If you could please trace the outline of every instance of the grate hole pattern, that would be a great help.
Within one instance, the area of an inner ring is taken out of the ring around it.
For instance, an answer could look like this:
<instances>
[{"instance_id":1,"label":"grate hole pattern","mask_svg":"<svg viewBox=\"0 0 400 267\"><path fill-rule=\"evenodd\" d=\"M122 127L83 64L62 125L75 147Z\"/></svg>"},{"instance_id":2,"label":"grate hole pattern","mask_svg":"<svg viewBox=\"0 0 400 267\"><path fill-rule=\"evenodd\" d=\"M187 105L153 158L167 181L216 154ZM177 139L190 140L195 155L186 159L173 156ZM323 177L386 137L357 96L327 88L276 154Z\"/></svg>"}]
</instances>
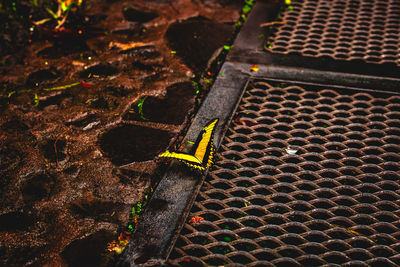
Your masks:
<instances>
[{"instance_id":1,"label":"grate hole pattern","mask_svg":"<svg viewBox=\"0 0 400 267\"><path fill-rule=\"evenodd\" d=\"M304 56L320 57L328 56L338 60L361 60L371 63L391 63L400 64L399 44L400 32L399 28L400 24L399 14L400 2L393 0L373 0L369 1L357 0L344 1L340 0L293 0L291 9L285 9L282 14L282 24L277 24L273 34L267 46L272 52L285 53L298 53Z\"/></svg>"},{"instance_id":2,"label":"grate hole pattern","mask_svg":"<svg viewBox=\"0 0 400 267\"><path fill-rule=\"evenodd\" d=\"M233 120L217 154L217 162L206 178L189 216L200 216L205 219L197 224L185 224L179 240L187 240L176 245L169 260L171 265L184 265L199 263L205 265L249 264L264 266L265 262L281 266L309 266L329 264L352 266L364 262L373 265L386 264L393 267L399 263L400 239L400 190L399 157L400 143L397 134L400 130L400 117L391 116L400 103L400 96L351 92L339 92L332 90L311 91L297 86L274 86L265 82L256 82L247 88ZM299 99L288 114L288 103L291 105L294 93ZM320 111L326 108L326 98L330 98L330 111ZM358 119L361 104L363 123L353 122ZM285 122L280 121L283 112L291 118ZM375 122L379 116L379 125Z\"/></svg>"}]
</instances>

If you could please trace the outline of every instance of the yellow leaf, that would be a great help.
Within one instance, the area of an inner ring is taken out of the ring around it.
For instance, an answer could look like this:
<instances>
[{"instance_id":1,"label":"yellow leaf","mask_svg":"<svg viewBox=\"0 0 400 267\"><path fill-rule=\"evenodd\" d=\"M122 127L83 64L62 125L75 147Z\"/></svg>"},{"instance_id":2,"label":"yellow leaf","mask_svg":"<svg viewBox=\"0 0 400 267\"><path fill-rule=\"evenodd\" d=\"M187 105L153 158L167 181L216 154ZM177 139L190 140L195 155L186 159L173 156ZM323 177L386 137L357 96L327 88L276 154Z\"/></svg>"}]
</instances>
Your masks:
<instances>
[{"instance_id":1,"label":"yellow leaf","mask_svg":"<svg viewBox=\"0 0 400 267\"><path fill-rule=\"evenodd\" d=\"M259 68L257 65L254 65L250 67L250 70L254 72L256 72L260 69Z\"/></svg>"}]
</instances>

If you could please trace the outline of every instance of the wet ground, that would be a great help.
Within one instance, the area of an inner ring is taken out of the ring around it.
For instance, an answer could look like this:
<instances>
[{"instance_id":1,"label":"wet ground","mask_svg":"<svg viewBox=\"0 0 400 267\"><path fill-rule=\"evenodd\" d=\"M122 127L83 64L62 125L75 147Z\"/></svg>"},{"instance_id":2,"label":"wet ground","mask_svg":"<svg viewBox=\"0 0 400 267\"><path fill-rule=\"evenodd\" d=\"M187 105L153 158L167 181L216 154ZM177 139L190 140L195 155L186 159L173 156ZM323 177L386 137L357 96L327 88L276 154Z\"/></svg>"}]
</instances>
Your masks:
<instances>
[{"instance_id":1,"label":"wet ground","mask_svg":"<svg viewBox=\"0 0 400 267\"><path fill-rule=\"evenodd\" d=\"M204 92L199 91L199 84L207 85L214 73L206 74L211 62L224 45L231 43L243 1L228 0L212 1L195 0L109 1L92 0L85 2L85 26L61 33L47 33L42 30L40 38L33 39L23 48L12 54L3 54L1 62L0 93L0 266L105 266L113 263L113 253L106 251L106 246L127 226L132 206L143 198L160 177L163 165L152 160L157 154L173 144L187 125Z\"/></svg>"}]
</instances>

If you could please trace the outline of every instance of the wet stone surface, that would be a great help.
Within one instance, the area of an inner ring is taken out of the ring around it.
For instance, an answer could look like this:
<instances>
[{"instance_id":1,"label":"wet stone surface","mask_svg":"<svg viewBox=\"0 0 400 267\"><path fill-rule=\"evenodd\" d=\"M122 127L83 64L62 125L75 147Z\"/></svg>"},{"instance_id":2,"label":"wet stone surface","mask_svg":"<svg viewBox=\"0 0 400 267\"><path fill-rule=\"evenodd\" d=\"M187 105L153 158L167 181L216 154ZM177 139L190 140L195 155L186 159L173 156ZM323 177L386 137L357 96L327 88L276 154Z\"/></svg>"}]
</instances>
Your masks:
<instances>
[{"instance_id":1,"label":"wet stone surface","mask_svg":"<svg viewBox=\"0 0 400 267\"><path fill-rule=\"evenodd\" d=\"M19 35L8 39L26 41L27 45L19 44L12 50L9 42L1 51L0 85L0 266L105 266L113 262L113 253L106 252L107 243L117 238L119 232L127 226L132 205L143 200L146 190L160 178L163 166L152 160L158 153L168 148L187 124L195 108L196 91L191 80L204 71L213 54L231 39L241 6L241 1L140 0L136 1L107 1L87 0L79 14L70 13L64 29L57 31L49 24L33 27L33 33L19 25ZM8 20L0 13L1 22ZM14 50L15 54L1 54ZM36 12L33 17L38 19Z\"/></svg>"}]
</instances>

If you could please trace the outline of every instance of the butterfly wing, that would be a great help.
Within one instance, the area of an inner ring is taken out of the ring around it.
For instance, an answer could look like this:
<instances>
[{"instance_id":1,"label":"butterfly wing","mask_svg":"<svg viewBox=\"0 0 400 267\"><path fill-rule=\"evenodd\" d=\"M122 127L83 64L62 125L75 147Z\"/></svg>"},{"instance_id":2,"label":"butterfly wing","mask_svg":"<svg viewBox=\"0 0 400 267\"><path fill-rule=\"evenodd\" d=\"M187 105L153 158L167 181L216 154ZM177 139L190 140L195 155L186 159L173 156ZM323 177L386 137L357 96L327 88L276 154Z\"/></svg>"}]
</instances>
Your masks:
<instances>
[{"instance_id":1,"label":"butterfly wing","mask_svg":"<svg viewBox=\"0 0 400 267\"><path fill-rule=\"evenodd\" d=\"M184 153L172 152L166 151L158 155L158 157L167 158L177 159L183 162L189 166L200 170L204 170L205 169L203 166L201 161L196 157L192 155Z\"/></svg>"},{"instance_id":2,"label":"butterfly wing","mask_svg":"<svg viewBox=\"0 0 400 267\"><path fill-rule=\"evenodd\" d=\"M212 164L212 160L214 155L214 150L213 137L215 129L215 127L217 124L219 120L218 118L211 120L203 129L195 145L195 151L194 156L201 161L201 163L205 168L209 168Z\"/></svg>"}]
</instances>

